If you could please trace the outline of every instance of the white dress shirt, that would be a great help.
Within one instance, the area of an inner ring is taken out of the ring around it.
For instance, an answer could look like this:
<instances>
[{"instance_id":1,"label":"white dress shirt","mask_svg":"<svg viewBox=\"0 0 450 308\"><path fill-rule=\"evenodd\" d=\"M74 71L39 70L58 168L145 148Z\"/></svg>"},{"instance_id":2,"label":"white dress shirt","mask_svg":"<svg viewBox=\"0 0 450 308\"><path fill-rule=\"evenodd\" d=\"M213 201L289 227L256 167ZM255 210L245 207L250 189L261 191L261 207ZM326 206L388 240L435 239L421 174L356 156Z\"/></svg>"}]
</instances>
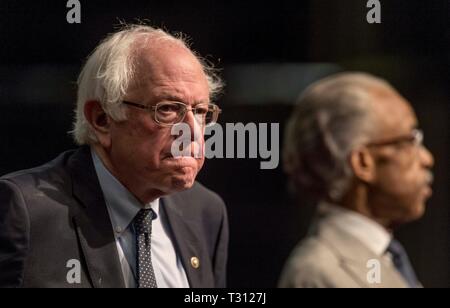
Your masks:
<instances>
[{"instance_id":1,"label":"white dress shirt","mask_svg":"<svg viewBox=\"0 0 450 308\"><path fill-rule=\"evenodd\" d=\"M337 228L347 234L357 239L362 243L370 250L377 255L381 256L385 255L386 250L392 238L392 236L383 226L369 218L354 211L346 209L342 207L328 203L322 203L319 207L319 211L329 213L327 223L332 223Z\"/></svg>"},{"instance_id":2,"label":"white dress shirt","mask_svg":"<svg viewBox=\"0 0 450 308\"><path fill-rule=\"evenodd\" d=\"M141 204L134 195L130 192L109 172L93 149L91 149L92 156L95 168L105 200L114 231L118 253L126 286L132 288L137 286L136 275L136 241L133 228L132 223L137 213L143 208L152 208L156 215L152 222L151 251L152 263L158 288L187 288L189 285L185 270L177 253L171 238L171 232L165 212L162 208L163 204L157 199L150 203L145 205Z\"/></svg>"}]
</instances>

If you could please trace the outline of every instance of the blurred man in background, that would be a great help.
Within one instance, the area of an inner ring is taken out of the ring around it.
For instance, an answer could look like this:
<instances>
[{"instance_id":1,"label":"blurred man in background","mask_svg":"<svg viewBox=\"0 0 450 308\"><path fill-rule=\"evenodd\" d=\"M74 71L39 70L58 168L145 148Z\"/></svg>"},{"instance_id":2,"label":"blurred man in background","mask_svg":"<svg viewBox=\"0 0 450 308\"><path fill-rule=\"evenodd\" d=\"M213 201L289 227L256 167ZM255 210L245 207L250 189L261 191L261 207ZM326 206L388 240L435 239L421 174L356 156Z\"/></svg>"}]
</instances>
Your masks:
<instances>
[{"instance_id":1,"label":"blurred man in background","mask_svg":"<svg viewBox=\"0 0 450 308\"><path fill-rule=\"evenodd\" d=\"M426 200L431 196L431 191L433 156L422 144L423 136L414 112L409 102L385 81L365 73L341 73L321 80L310 86L302 95L288 125L284 153L284 166L295 187L311 193L318 202L318 212L309 234L295 249L288 260L282 273L279 286L286 287L421 287L420 283L401 244L393 236L393 231L397 226L420 218L424 213Z\"/></svg>"},{"instance_id":2,"label":"blurred man in background","mask_svg":"<svg viewBox=\"0 0 450 308\"><path fill-rule=\"evenodd\" d=\"M204 155L174 157L171 146L177 137L171 134L171 127L181 123L198 133L188 141L192 149L204 146L203 134L205 126L215 122L220 111L210 98L221 89L221 81L205 63L191 51L184 41L163 31L146 26L130 26L108 36L89 57L78 79L78 96L73 135L80 149L63 153L56 159L40 167L0 177L0 287L221 287L225 286L228 237L228 223L224 203L218 196L194 181L203 164Z\"/></svg>"}]
</instances>

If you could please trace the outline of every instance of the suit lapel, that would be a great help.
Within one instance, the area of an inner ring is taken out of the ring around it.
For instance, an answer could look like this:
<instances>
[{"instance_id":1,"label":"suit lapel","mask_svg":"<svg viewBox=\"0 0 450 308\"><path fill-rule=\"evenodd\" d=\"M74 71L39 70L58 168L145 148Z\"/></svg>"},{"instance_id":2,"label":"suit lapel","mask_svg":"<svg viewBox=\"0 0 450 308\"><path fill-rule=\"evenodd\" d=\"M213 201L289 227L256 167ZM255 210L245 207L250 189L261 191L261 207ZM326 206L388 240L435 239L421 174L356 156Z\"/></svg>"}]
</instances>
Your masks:
<instances>
[{"instance_id":1,"label":"suit lapel","mask_svg":"<svg viewBox=\"0 0 450 308\"><path fill-rule=\"evenodd\" d=\"M74 197L83 205L73 219L75 224L81 248L84 255L88 270L93 286L97 288L125 287L124 280L121 268L114 236L110 219L99 183L95 171L90 152L90 148L86 146L79 149L70 159L68 163L69 169L72 176L72 188Z\"/></svg>"},{"instance_id":2,"label":"suit lapel","mask_svg":"<svg viewBox=\"0 0 450 308\"><path fill-rule=\"evenodd\" d=\"M341 264L343 269L348 272L361 287L368 288L407 288L408 286L394 268L392 268L384 258L373 255L371 259L366 260L375 260L379 263L380 283L370 283L367 278L369 271L373 270L373 264L369 264L362 262L355 262L354 260L344 259Z\"/></svg>"},{"instance_id":3,"label":"suit lapel","mask_svg":"<svg viewBox=\"0 0 450 308\"><path fill-rule=\"evenodd\" d=\"M199 244L199 241L193 229L197 222L193 222L190 226L182 210L186 205L180 197L175 194L162 198L163 208L167 217L170 226L177 251L179 254L187 276L190 287L195 288L206 287L210 286L206 280L208 279L206 272L202 270L204 265L202 261L206 260ZM194 269L192 258L197 258L200 262L198 267Z\"/></svg>"},{"instance_id":4,"label":"suit lapel","mask_svg":"<svg viewBox=\"0 0 450 308\"><path fill-rule=\"evenodd\" d=\"M328 221L326 217L322 217L318 227L319 235L326 244L331 248L341 261L340 264L343 270L347 272L353 279L356 283L362 287L367 288L394 287L399 288L407 287L407 285L400 275L384 256L379 256L374 253L355 237L343 232ZM380 272L380 283L370 283L367 278L367 275L371 269L371 263L368 267L368 260L373 260L378 261Z\"/></svg>"}]
</instances>

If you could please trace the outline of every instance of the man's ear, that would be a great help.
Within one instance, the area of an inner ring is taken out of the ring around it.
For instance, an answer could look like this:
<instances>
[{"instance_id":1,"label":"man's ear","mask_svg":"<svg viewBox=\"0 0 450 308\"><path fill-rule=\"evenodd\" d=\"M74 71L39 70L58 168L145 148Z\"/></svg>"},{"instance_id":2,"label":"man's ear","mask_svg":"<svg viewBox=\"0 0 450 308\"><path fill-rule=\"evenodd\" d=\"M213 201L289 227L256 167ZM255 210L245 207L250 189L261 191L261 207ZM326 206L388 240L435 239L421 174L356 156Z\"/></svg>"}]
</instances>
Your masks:
<instances>
[{"instance_id":1,"label":"man's ear","mask_svg":"<svg viewBox=\"0 0 450 308\"><path fill-rule=\"evenodd\" d=\"M350 166L356 178L365 183L370 183L374 181L376 177L376 168L375 161L373 157L367 148L360 148L352 151L350 155Z\"/></svg>"},{"instance_id":2,"label":"man's ear","mask_svg":"<svg viewBox=\"0 0 450 308\"><path fill-rule=\"evenodd\" d=\"M110 127L111 121L109 117L103 109L100 102L94 100L90 100L85 103L84 108L84 114L86 119L89 123L93 130L93 131L102 147L107 148L111 145Z\"/></svg>"}]
</instances>

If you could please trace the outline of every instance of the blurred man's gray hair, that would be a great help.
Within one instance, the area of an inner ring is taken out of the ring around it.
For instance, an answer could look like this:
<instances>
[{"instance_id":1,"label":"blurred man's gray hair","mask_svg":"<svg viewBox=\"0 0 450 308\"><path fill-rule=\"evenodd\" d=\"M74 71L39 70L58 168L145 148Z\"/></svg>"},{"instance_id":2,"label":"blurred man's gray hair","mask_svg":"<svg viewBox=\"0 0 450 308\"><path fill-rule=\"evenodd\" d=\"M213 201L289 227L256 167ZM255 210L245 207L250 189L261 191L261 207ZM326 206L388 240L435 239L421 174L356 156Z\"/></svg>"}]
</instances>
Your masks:
<instances>
[{"instance_id":1,"label":"blurred man's gray hair","mask_svg":"<svg viewBox=\"0 0 450 308\"><path fill-rule=\"evenodd\" d=\"M188 45L182 34L175 36L163 30L144 25L124 25L122 29L107 36L96 48L87 60L78 78L77 104L75 112L72 134L76 143L80 145L96 142L96 138L92 131L90 126L84 115L84 106L87 101L92 100L99 101L107 114L117 121L122 121L126 119L126 112L120 104L128 88L135 80L137 73L137 64L134 57L141 48L146 48L149 44L153 44L163 41L169 41L186 47L194 54L202 65L208 82L211 99L221 92L223 85L222 81L211 64L196 54Z\"/></svg>"},{"instance_id":2,"label":"blurred man's gray hair","mask_svg":"<svg viewBox=\"0 0 450 308\"><path fill-rule=\"evenodd\" d=\"M283 154L284 168L295 186L299 186L306 191L311 192L314 197L321 199L339 200L346 192L353 178L349 163L349 155L353 149L370 141L374 133L376 123L374 119L371 102L374 98L373 91L379 88L386 88L395 91L386 81L365 73L354 72L336 74L323 79L309 86L302 94L286 128L286 135Z\"/></svg>"}]
</instances>

